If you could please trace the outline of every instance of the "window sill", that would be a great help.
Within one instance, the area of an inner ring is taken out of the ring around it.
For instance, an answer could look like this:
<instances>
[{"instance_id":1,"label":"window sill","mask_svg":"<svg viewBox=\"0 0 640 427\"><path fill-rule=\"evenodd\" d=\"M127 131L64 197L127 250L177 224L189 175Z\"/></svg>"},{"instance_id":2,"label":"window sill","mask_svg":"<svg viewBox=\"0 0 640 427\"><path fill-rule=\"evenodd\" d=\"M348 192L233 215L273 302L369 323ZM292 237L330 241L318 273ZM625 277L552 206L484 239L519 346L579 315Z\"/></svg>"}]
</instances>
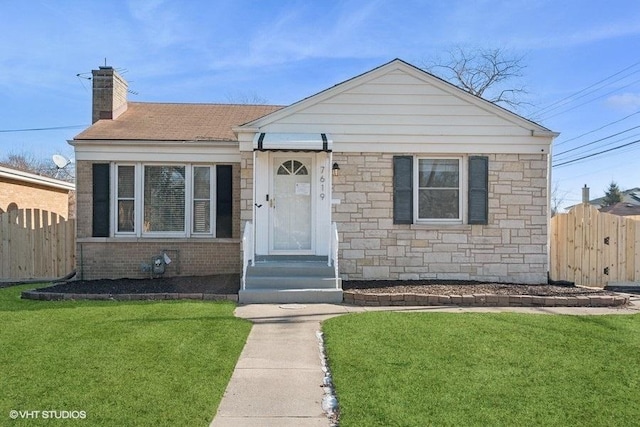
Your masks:
<instances>
[{"instance_id":1,"label":"window sill","mask_svg":"<svg viewBox=\"0 0 640 427\"><path fill-rule=\"evenodd\" d=\"M472 225L468 224L443 222L439 223L433 222L418 222L410 225L410 229L423 230L439 230L446 229L467 230L471 229Z\"/></svg>"},{"instance_id":2,"label":"window sill","mask_svg":"<svg viewBox=\"0 0 640 427\"><path fill-rule=\"evenodd\" d=\"M235 238L226 238L204 237L201 236L188 238L183 237L179 238L161 237L145 237L123 236L116 237L95 237L77 238L77 243L198 243L205 242L227 244L235 244L240 243L241 239Z\"/></svg>"}]
</instances>

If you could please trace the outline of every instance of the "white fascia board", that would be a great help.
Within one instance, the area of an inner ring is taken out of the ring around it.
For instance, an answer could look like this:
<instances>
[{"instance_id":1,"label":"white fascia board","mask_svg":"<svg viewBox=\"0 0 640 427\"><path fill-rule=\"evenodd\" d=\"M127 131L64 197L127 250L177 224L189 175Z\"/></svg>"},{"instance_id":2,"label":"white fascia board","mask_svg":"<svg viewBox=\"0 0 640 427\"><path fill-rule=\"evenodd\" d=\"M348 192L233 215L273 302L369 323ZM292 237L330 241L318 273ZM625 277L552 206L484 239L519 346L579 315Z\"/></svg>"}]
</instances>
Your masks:
<instances>
[{"instance_id":1,"label":"white fascia board","mask_svg":"<svg viewBox=\"0 0 640 427\"><path fill-rule=\"evenodd\" d=\"M4 167L0 167L0 177L17 181L35 184L42 186L55 188L65 190L75 190L75 184L63 181L26 172Z\"/></svg>"},{"instance_id":2,"label":"white fascia board","mask_svg":"<svg viewBox=\"0 0 640 427\"><path fill-rule=\"evenodd\" d=\"M471 153L522 154L545 153L549 154L553 137L548 138L525 136L476 136L472 137L464 136L427 136L405 135L333 135L333 152L365 152L396 153L402 152L419 153L459 153L466 154ZM253 151L253 140L248 138L241 138L239 147L240 151Z\"/></svg>"},{"instance_id":3,"label":"white fascia board","mask_svg":"<svg viewBox=\"0 0 640 427\"><path fill-rule=\"evenodd\" d=\"M232 141L226 142L204 143L200 141L196 142L188 142L146 141L142 142L138 141L82 141L74 140L68 142L75 147L75 157L77 161L136 161L159 162L187 162L218 163L223 162L240 163L240 154L237 142Z\"/></svg>"},{"instance_id":4,"label":"white fascia board","mask_svg":"<svg viewBox=\"0 0 640 427\"><path fill-rule=\"evenodd\" d=\"M518 138L510 137L498 138L494 136L488 137L474 137L472 141L467 137L432 137L367 135L354 138L344 137L339 139L334 136L334 152L367 152L398 153L402 152L413 153L439 153L466 154L470 153L521 154L537 154L541 153L550 154L551 138L546 139L530 137L522 137Z\"/></svg>"},{"instance_id":5,"label":"white fascia board","mask_svg":"<svg viewBox=\"0 0 640 427\"><path fill-rule=\"evenodd\" d=\"M464 154L478 153L491 154L549 154L548 147L531 145L525 146L516 146L509 144L504 145L490 144L478 144L463 146L454 146L447 144L404 143L398 144L390 144L380 147L375 147L370 144L353 144L345 143L334 148L334 152L339 153L358 153L362 152L371 153L411 153Z\"/></svg>"},{"instance_id":6,"label":"white fascia board","mask_svg":"<svg viewBox=\"0 0 640 427\"><path fill-rule=\"evenodd\" d=\"M544 137L557 138L560 134L560 132L556 132L548 130L536 130L532 131L532 136L537 137Z\"/></svg>"}]
</instances>

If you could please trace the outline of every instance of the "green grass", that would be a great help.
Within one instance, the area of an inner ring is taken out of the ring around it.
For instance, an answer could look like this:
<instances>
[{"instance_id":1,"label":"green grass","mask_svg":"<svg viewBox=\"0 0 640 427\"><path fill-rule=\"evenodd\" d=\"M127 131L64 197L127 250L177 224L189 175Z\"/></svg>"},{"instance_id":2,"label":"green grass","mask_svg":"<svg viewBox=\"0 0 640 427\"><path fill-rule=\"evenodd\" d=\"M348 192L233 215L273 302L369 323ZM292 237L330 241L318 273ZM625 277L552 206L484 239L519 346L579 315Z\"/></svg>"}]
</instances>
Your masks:
<instances>
[{"instance_id":1,"label":"green grass","mask_svg":"<svg viewBox=\"0 0 640 427\"><path fill-rule=\"evenodd\" d=\"M636 426L640 421L640 315L578 316L560 316L508 314L383 313L379 312L344 316L328 320L324 324L327 353L341 409L341 426Z\"/></svg>"},{"instance_id":2,"label":"green grass","mask_svg":"<svg viewBox=\"0 0 640 427\"><path fill-rule=\"evenodd\" d=\"M211 422L251 327L249 322L232 317L235 304L199 301L133 302L89 301L67 301L51 302L20 300L20 291L35 288L31 285L0 289L0 425L50 425L133 426L205 426ZM10 410L25 411L86 411L86 420L9 419Z\"/></svg>"}]
</instances>

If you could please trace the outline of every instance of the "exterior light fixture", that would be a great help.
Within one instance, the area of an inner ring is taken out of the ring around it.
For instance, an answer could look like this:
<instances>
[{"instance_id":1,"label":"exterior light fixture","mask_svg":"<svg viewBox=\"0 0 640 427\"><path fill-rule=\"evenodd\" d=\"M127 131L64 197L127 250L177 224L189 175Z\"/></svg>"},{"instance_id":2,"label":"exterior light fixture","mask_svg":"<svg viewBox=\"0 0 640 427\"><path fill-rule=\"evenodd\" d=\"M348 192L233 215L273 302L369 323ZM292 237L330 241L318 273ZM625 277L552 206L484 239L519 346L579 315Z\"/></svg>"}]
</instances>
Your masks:
<instances>
[{"instance_id":1,"label":"exterior light fixture","mask_svg":"<svg viewBox=\"0 0 640 427\"><path fill-rule=\"evenodd\" d=\"M340 168L338 164L339 163L333 163L332 168L332 172L333 176L337 176L339 172Z\"/></svg>"}]
</instances>

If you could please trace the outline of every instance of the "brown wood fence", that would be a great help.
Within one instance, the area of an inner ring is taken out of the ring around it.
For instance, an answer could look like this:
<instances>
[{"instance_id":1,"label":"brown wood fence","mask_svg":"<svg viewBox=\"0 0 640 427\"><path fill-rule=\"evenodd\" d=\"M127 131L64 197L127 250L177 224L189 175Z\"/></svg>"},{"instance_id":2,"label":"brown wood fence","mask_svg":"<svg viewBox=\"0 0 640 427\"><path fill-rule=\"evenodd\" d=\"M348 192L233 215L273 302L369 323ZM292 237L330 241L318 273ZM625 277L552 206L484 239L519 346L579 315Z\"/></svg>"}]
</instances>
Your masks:
<instances>
[{"instance_id":1,"label":"brown wood fence","mask_svg":"<svg viewBox=\"0 0 640 427\"><path fill-rule=\"evenodd\" d=\"M61 277L73 271L75 267L75 220L67 220L54 213L37 209L23 209L0 214L0 280L7 281L29 279L47 279Z\"/></svg>"},{"instance_id":2,"label":"brown wood fence","mask_svg":"<svg viewBox=\"0 0 640 427\"><path fill-rule=\"evenodd\" d=\"M640 282L640 220L600 212L592 206L583 204L577 206L567 213L555 215L551 220L551 234L550 251L551 259L550 274L552 279L570 281L582 286L603 287L608 283L621 282Z\"/></svg>"}]
</instances>

